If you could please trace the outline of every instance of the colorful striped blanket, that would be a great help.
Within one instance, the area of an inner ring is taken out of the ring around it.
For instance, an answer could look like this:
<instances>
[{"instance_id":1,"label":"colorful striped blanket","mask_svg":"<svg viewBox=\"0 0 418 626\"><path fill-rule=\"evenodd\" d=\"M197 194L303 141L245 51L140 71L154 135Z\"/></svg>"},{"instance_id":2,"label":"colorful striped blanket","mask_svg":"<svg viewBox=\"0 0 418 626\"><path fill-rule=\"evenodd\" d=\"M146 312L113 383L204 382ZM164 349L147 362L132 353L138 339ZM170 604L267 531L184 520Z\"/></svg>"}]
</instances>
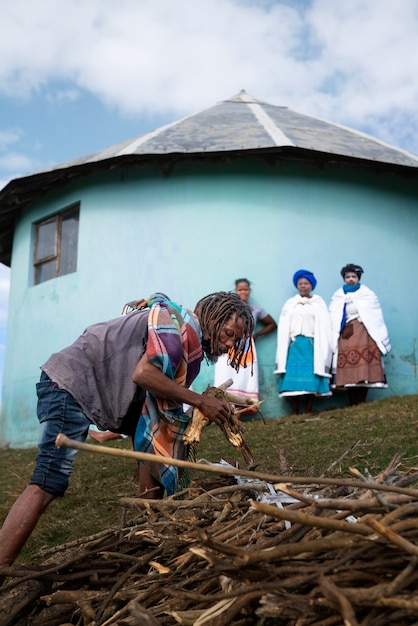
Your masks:
<instances>
[{"instance_id":1,"label":"colorful striped blanket","mask_svg":"<svg viewBox=\"0 0 418 626\"><path fill-rule=\"evenodd\" d=\"M201 344L201 333L199 323L193 312L171 301L162 294L153 294L148 300L147 305L150 309L148 321L148 339L146 353L151 363L178 384L188 388L198 374L203 356ZM135 434L134 445L135 450L178 459L186 459L188 455L188 447L183 440L183 435L190 419L185 413L182 404L159 398L147 392L145 401ZM178 482L178 468L161 464L159 478L168 495L172 495L176 490Z\"/></svg>"}]
</instances>

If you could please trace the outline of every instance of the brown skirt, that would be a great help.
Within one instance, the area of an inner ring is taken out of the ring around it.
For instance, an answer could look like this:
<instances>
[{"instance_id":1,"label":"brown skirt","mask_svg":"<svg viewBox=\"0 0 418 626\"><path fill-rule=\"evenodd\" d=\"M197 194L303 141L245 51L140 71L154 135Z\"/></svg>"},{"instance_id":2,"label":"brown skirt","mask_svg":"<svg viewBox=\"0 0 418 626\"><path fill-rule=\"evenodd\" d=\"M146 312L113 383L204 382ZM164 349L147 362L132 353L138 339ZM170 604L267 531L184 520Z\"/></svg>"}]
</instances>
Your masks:
<instances>
[{"instance_id":1,"label":"brown skirt","mask_svg":"<svg viewBox=\"0 0 418 626\"><path fill-rule=\"evenodd\" d=\"M338 343L338 355L336 377L336 386L341 387L347 385L354 385L359 384L363 386L372 385L379 383L385 384L386 380L382 364L381 354L375 342L369 335L364 325L355 319L346 326L343 333L348 338L344 338L341 334ZM351 334L347 331L351 326L353 332Z\"/></svg>"}]
</instances>

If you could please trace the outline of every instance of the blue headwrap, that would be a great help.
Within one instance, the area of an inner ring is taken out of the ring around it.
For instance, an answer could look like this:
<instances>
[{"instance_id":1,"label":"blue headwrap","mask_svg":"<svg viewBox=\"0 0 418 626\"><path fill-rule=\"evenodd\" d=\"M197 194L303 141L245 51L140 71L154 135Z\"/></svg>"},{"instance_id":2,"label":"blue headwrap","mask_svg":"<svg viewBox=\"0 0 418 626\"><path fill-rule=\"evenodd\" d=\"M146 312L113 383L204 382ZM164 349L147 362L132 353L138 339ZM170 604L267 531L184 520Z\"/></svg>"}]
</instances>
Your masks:
<instances>
[{"instance_id":1,"label":"blue headwrap","mask_svg":"<svg viewBox=\"0 0 418 626\"><path fill-rule=\"evenodd\" d=\"M307 270L301 269L296 272L293 277L293 283L296 288L297 288L297 284L299 279L304 278L309 281L312 286L313 291L317 285L317 281L313 273Z\"/></svg>"}]
</instances>

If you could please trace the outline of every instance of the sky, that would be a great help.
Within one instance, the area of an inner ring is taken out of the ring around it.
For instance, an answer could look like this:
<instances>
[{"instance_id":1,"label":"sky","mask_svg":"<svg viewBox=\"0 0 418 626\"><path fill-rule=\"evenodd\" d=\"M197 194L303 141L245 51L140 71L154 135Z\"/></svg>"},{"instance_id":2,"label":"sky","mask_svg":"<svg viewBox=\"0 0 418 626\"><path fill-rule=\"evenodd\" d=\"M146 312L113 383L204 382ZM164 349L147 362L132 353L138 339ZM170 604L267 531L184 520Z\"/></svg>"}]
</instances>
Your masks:
<instances>
[{"instance_id":1,"label":"sky","mask_svg":"<svg viewBox=\"0 0 418 626\"><path fill-rule=\"evenodd\" d=\"M212 106L244 89L255 98L361 131L418 155L418 0L214 0L68 0L64 3L55 0L2 2L0 28L0 190L11 180L105 148ZM10 270L0 263L0 381L2 376L5 344Z\"/></svg>"}]
</instances>

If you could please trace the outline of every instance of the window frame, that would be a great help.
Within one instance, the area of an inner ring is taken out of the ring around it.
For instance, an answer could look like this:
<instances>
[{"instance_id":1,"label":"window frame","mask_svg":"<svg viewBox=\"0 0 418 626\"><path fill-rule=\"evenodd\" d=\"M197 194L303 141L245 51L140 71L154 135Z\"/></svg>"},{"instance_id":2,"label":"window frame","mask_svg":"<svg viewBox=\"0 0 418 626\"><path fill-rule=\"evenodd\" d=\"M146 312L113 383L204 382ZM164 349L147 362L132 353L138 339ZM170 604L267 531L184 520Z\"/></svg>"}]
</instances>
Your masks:
<instances>
[{"instance_id":1,"label":"window frame","mask_svg":"<svg viewBox=\"0 0 418 626\"><path fill-rule=\"evenodd\" d=\"M70 213L76 213L78 226L77 233L77 249L75 252L75 265L77 265L80 207L80 202L77 202L57 213L34 223L33 269L33 284L38 285L55 278L73 273L76 269L69 272L61 273L61 264L62 256L61 252L62 246L62 224ZM39 236L40 228L55 222L54 245L54 252L39 258L37 257L38 253ZM40 277L42 268L51 261L55 261L55 266L54 275L42 280Z\"/></svg>"}]
</instances>

